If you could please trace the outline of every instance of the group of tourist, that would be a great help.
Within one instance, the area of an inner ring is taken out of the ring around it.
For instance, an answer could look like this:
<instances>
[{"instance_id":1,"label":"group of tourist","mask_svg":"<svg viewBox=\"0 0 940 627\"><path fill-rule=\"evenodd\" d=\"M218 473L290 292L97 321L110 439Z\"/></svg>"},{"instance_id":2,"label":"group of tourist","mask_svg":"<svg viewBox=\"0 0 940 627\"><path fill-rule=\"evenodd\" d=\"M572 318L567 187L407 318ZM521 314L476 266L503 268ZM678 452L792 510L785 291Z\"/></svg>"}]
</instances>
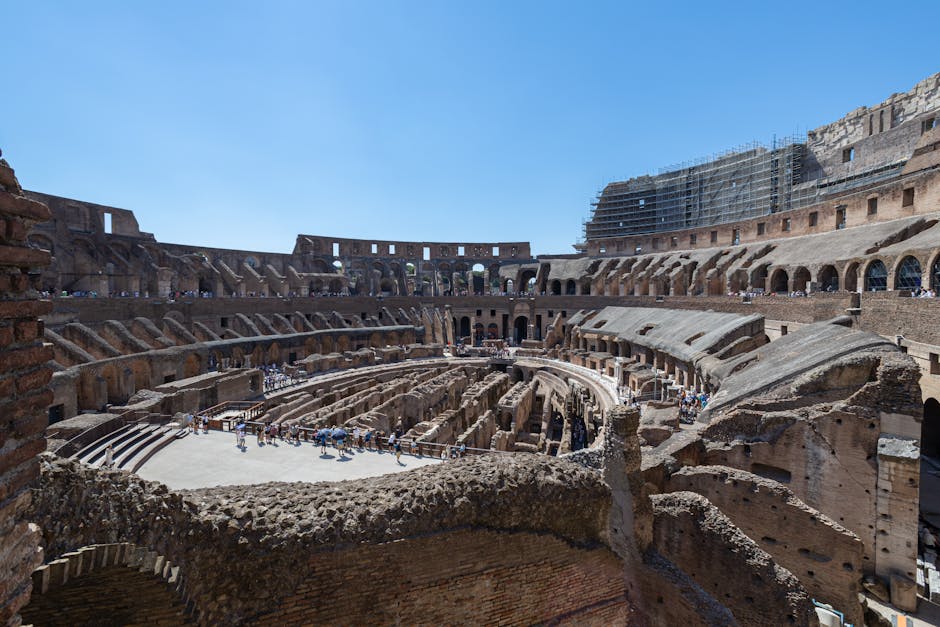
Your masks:
<instances>
[{"instance_id":1,"label":"group of tourist","mask_svg":"<svg viewBox=\"0 0 940 627\"><path fill-rule=\"evenodd\" d=\"M933 289L920 287L912 291L911 296L915 298L932 298L936 297L936 293Z\"/></svg>"},{"instance_id":2,"label":"group of tourist","mask_svg":"<svg viewBox=\"0 0 940 627\"><path fill-rule=\"evenodd\" d=\"M421 456L420 446L416 438L405 439L400 428L386 435L385 430L355 427L350 431L345 428L334 425L328 428L314 429L301 428L297 423L268 423L250 425L243 420L238 420L233 429L236 436L236 446L240 449L245 450L248 433L253 430L259 446L275 444L277 440L299 446L302 441L311 442L320 447L321 454L326 454L329 446L335 448L341 457L345 457L349 447L354 447L361 451L366 450L379 452L386 451L395 453L396 460L400 460L402 454L407 452L415 456ZM462 444L449 446L441 446L440 459L464 457L467 453L466 444ZM206 419L204 432L208 432L208 419ZM192 424L197 424L199 420L194 420Z\"/></svg>"},{"instance_id":3,"label":"group of tourist","mask_svg":"<svg viewBox=\"0 0 940 627\"><path fill-rule=\"evenodd\" d=\"M693 391L682 390L677 397L676 402L679 421L684 424L694 424L700 411L706 408L709 400L709 395L704 392L696 393Z\"/></svg>"},{"instance_id":4,"label":"group of tourist","mask_svg":"<svg viewBox=\"0 0 940 627\"><path fill-rule=\"evenodd\" d=\"M284 368L280 368L275 365L263 365L258 367L264 374L264 392L267 393L288 387L294 385L301 380L294 375L287 373Z\"/></svg>"}]
</instances>

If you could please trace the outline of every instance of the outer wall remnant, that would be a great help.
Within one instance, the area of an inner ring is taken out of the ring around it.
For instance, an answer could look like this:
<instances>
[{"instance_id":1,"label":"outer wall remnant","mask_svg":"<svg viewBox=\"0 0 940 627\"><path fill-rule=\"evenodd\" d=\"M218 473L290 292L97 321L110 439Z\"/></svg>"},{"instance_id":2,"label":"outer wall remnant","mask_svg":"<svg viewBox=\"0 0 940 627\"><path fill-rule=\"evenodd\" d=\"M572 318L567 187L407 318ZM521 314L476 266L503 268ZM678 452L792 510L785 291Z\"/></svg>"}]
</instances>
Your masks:
<instances>
[{"instance_id":1,"label":"outer wall remnant","mask_svg":"<svg viewBox=\"0 0 940 627\"><path fill-rule=\"evenodd\" d=\"M51 347L42 344L42 324L37 318L51 311L51 303L37 300L33 271L49 264L49 253L26 246L27 233L32 223L49 219L49 210L41 203L25 198L12 170L5 160L0 159L0 624L20 625L19 610L28 602L31 590L31 573L42 561L39 529L25 518L31 495L26 486L38 476L39 464L37 455L45 449L46 408L53 398L46 386L51 376L51 368L46 364L53 356Z\"/></svg>"}]
</instances>

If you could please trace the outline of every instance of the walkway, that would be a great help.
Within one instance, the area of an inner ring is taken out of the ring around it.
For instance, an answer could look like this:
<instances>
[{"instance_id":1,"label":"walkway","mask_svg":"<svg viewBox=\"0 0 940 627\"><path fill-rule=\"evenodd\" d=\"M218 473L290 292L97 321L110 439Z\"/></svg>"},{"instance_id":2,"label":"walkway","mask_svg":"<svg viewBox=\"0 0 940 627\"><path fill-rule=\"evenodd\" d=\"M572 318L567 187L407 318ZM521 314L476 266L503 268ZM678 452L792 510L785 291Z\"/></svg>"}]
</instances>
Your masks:
<instances>
[{"instance_id":1,"label":"walkway","mask_svg":"<svg viewBox=\"0 0 940 627\"><path fill-rule=\"evenodd\" d=\"M172 489L192 489L225 485L242 485L281 481L317 482L356 479L404 471L426 465L440 462L437 458L402 455L401 464L397 463L393 453L348 449L344 458L335 449L328 446L326 455L321 455L319 446L306 442L296 445L278 440L275 445L259 445L255 436L248 437L246 450L237 449L234 433L211 431L207 434L191 434L167 446L157 453L136 472L144 479L162 482Z\"/></svg>"}]
</instances>

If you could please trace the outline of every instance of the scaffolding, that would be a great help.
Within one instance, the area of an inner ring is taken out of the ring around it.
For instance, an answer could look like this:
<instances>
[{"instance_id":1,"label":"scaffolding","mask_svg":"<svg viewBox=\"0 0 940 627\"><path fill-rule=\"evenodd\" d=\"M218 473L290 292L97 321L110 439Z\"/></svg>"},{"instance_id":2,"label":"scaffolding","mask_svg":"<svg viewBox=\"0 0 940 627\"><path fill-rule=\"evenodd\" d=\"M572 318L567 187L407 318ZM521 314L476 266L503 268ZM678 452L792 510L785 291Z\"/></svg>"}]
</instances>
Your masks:
<instances>
[{"instance_id":1,"label":"scaffolding","mask_svg":"<svg viewBox=\"0 0 940 627\"><path fill-rule=\"evenodd\" d=\"M591 219L585 223L585 239L590 240L709 226L771 214L803 206L814 194L795 195L794 191L801 181L801 168L804 145L791 136L767 145L755 142L704 158L661 169L657 175L640 177L608 185L597 198Z\"/></svg>"}]
</instances>

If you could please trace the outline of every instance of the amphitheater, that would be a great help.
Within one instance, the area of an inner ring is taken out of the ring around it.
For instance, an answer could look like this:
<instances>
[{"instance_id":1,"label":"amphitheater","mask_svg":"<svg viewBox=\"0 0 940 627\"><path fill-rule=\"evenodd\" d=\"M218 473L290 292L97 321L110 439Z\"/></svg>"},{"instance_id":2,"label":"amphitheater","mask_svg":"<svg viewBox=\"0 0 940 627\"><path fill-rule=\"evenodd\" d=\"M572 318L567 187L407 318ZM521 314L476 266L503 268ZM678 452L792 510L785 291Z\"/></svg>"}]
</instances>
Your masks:
<instances>
[{"instance_id":1,"label":"amphitheater","mask_svg":"<svg viewBox=\"0 0 940 627\"><path fill-rule=\"evenodd\" d=\"M771 146L752 145L656 175L611 183L601 192L575 253L533 256L528 242L381 242L299 233L290 254L158 242L129 210L24 190L6 161L0 161L0 382L3 424L0 430L0 619L8 624L414 624L858 625L929 624L938 614L937 530L940 526L940 165L940 73L874 106L858 108L836 122ZM375 434L367 446L322 447L314 440L324 429ZM398 460L383 439L394 432L404 447ZM237 424L248 424L248 443L236 448ZM280 433L268 444L256 432L271 425ZM680 402L696 395L691 414Z\"/></svg>"}]
</instances>

